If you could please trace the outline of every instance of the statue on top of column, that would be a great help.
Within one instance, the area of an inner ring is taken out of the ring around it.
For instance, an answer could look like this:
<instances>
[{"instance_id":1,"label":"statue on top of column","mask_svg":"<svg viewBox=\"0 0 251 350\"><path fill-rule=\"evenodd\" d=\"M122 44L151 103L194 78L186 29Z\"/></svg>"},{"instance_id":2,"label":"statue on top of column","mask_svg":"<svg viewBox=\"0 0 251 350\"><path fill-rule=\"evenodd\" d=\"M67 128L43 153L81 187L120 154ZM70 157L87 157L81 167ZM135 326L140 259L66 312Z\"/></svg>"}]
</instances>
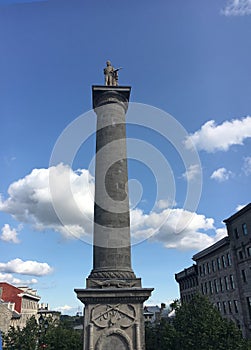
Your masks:
<instances>
[{"instance_id":1,"label":"statue on top of column","mask_svg":"<svg viewBox=\"0 0 251 350\"><path fill-rule=\"evenodd\" d=\"M118 71L123 68L120 68L122 67L116 69L112 66L110 61L108 60L106 63L106 68L104 68L105 81L105 85L108 86L118 86Z\"/></svg>"}]
</instances>

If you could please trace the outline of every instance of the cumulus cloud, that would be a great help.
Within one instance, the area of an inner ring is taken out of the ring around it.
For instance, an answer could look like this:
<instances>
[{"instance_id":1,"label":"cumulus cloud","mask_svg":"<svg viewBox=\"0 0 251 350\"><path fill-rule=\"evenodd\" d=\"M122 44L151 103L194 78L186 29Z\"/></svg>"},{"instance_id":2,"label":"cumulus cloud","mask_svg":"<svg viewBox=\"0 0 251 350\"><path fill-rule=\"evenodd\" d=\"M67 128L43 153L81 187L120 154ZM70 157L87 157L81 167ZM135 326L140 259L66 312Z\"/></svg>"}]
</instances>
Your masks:
<instances>
[{"instance_id":1,"label":"cumulus cloud","mask_svg":"<svg viewBox=\"0 0 251 350\"><path fill-rule=\"evenodd\" d=\"M35 169L29 174L23 178L13 183L9 186L8 193L9 197L5 200L1 197L0 202L0 210L10 214L18 221L22 223L28 223L32 225L34 229L39 230L51 229L61 233L67 237L78 237L90 234L92 232L94 179L87 170L79 170L75 172L67 165L59 164L58 166L45 169Z\"/></svg>"},{"instance_id":2,"label":"cumulus cloud","mask_svg":"<svg viewBox=\"0 0 251 350\"><path fill-rule=\"evenodd\" d=\"M251 157L245 157L244 160L243 168L242 169L245 175L248 176L251 174Z\"/></svg>"},{"instance_id":3,"label":"cumulus cloud","mask_svg":"<svg viewBox=\"0 0 251 350\"><path fill-rule=\"evenodd\" d=\"M236 207L236 211L239 211L247 205L247 204L242 205L244 204L240 204Z\"/></svg>"},{"instance_id":4,"label":"cumulus cloud","mask_svg":"<svg viewBox=\"0 0 251 350\"><path fill-rule=\"evenodd\" d=\"M216 242L221 239L228 235L226 227L222 227L224 228L220 228L216 229L216 233L214 239L215 243Z\"/></svg>"},{"instance_id":5,"label":"cumulus cloud","mask_svg":"<svg viewBox=\"0 0 251 350\"><path fill-rule=\"evenodd\" d=\"M211 218L207 218L203 215L197 214L183 209L176 208L172 209L166 209L159 213L153 212L149 214L144 214L142 210L138 209L134 210L131 214L132 232L132 236L134 240L150 239L148 240L162 243L166 248L170 248L183 250L194 249L198 250L203 249L219 240L221 237L219 233L214 226L214 220Z\"/></svg>"},{"instance_id":6,"label":"cumulus cloud","mask_svg":"<svg viewBox=\"0 0 251 350\"><path fill-rule=\"evenodd\" d=\"M182 177L186 179L187 181L191 181L196 180L201 172L201 169L199 165L197 164L193 164L195 165L190 165L186 171L182 174Z\"/></svg>"},{"instance_id":7,"label":"cumulus cloud","mask_svg":"<svg viewBox=\"0 0 251 350\"><path fill-rule=\"evenodd\" d=\"M6 273L16 273L24 275L42 276L50 274L53 270L47 263L43 263L35 261L31 261L27 260L28 261L22 261L21 259L17 258L5 263L0 263L0 271Z\"/></svg>"},{"instance_id":8,"label":"cumulus cloud","mask_svg":"<svg viewBox=\"0 0 251 350\"><path fill-rule=\"evenodd\" d=\"M34 278L30 280L25 280L14 277L12 274L8 273L0 273L0 280L1 282L5 282L16 285L30 285L35 284L39 281L38 280Z\"/></svg>"},{"instance_id":9,"label":"cumulus cloud","mask_svg":"<svg viewBox=\"0 0 251 350\"><path fill-rule=\"evenodd\" d=\"M63 305L65 306L60 306L55 308L56 311L61 311L62 312L69 311L73 309L74 308L68 305Z\"/></svg>"},{"instance_id":10,"label":"cumulus cloud","mask_svg":"<svg viewBox=\"0 0 251 350\"><path fill-rule=\"evenodd\" d=\"M210 177L210 178L215 180L219 182L223 182L229 180L229 178L233 176L233 173L225 168L223 167L214 171Z\"/></svg>"},{"instance_id":11,"label":"cumulus cloud","mask_svg":"<svg viewBox=\"0 0 251 350\"><path fill-rule=\"evenodd\" d=\"M27 176L11 184L8 190L8 198L0 201L0 209L12 215L17 221L31 224L35 230L51 229L62 234L66 237L71 238L73 233L75 237L87 240L92 235L94 179L87 170L82 169L75 172L65 165L61 164L56 167L52 167L48 169L35 169ZM213 219L179 208L171 208L170 201L164 198L155 204L156 210L146 213L136 207L131 212L131 230L133 243L147 239L160 242L167 248L186 249L201 249L213 243L217 238ZM5 272L24 271L24 267L19 260L15 262L19 269L11 267L15 263L1 264ZM197 173L197 168L190 168L190 176ZM60 220L59 218L55 208L60 211ZM32 271L28 267L26 271Z\"/></svg>"},{"instance_id":12,"label":"cumulus cloud","mask_svg":"<svg viewBox=\"0 0 251 350\"><path fill-rule=\"evenodd\" d=\"M251 137L251 117L248 116L242 119L237 119L230 121L226 121L220 125L216 125L215 121L211 120L205 123L201 128L201 129L192 134L185 140L185 144L187 148L190 148L193 143L196 146L198 150L203 150L207 152L226 151L233 145L242 145L245 139Z\"/></svg>"},{"instance_id":13,"label":"cumulus cloud","mask_svg":"<svg viewBox=\"0 0 251 350\"><path fill-rule=\"evenodd\" d=\"M226 16L239 16L250 15L251 13L251 0L228 0L227 4L223 10L220 12Z\"/></svg>"},{"instance_id":14,"label":"cumulus cloud","mask_svg":"<svg viewBox=\"0 0 251 350\"><path fill-rule=\"evenodd\" d=\"M157 208L163 210L161 209L165 209L174 206L172 205L176 205L176 203L175 202L164 199L160 199L156 204L156 206Z\"/></svg>"},{"instance_id":15,"label":"cumulus cloud","mask_svg":"<svg viewBox=\"0 0 251 350\"><path fill-rule=\"evenodd\" d=\"M3 241L17 244L21 242L20 241L18 238L18 231L22 228L20 227L17 229L14 228L12 229L9 224L5 224L2 228L2 233L0 237L1 240Z\"/></svg>"}]
</instances>

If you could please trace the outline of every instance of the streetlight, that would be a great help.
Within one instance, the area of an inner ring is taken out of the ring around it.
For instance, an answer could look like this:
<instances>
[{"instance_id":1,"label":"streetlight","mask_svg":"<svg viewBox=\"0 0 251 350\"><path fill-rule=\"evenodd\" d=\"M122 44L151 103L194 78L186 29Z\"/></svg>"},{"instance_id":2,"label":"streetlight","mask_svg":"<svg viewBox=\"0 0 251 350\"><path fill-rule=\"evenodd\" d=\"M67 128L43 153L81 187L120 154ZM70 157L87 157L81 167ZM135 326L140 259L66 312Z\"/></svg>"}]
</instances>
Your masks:
<instances>
[{"instance_id":1,"label":"streetlight","mask_svg":"<svg viewBox=\"0 0 251 350\"><path fill-rule=\"evenodd\" d=\"M45 320L42 314L41 314L38 321L39 323L39 347L42 348L46 348L47 346L42 340L42 333L44 333L43 338L46 334L47 330L49 326L48 320L45 317Z\"/></svg>"}]
</instances>

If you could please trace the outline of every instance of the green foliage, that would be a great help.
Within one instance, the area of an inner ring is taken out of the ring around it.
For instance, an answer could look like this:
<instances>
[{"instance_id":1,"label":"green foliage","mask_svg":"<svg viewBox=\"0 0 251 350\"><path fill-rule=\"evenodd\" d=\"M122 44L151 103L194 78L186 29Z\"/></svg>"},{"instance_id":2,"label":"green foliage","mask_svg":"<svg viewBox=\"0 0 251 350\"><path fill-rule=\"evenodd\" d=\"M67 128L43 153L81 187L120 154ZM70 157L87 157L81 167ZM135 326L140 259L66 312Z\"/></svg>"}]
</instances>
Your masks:
<instances>
[{"instance_id":1,"label":"green foliage","mask_svg":"<svg viewBox=\"0 0 251 350\"><path fill-rule=\"evenodd\" d=\"M28 321L25 327L21 330L19 327L16 329L12 326L9 331L5 336L4 334L3 338L5 345L4 349L27 350L32 350L36 349L37 342L38 326L38 325L34 316L28 320Z\"/></svg>"},{"instance_id":2,"label":"green foliage","mask_svg":"<svg viewBox=\"0 0 251 350\"><path fill-rule=\"evenodd\" d=\"M244 350L245 348L241 333L233 322L229 321L222 317L220 313L214 308L208 299L200 295L196 295L189 303L186 303L176 311L176 316L174 322L174 326L176 330L178 347L184 350L215 350L217 347L217 350Z\"/></svg>"},{"instance_id":3,"label":"green foliage","mask_svg":"<svg viewBox=\"0 0 251 350\"><path fill-rule=\"evenodd\" d=\"M178 299L174 299L172 303L170 305L171 310L177 310L181 305L180 300Z\"/></svg>"},{"instance_id":4,"label":"green foliage","mask_svg":"<svg viewBox=\"0 0 251 350\"><path fill-rule=\"evenodd\" d=\"M44 343L47 344L46 350L81 350L83 346L82 343L82 333L75 331L71 328L64 324L59 324L57 327L53 327L49 326L48 330L44 339Z\"/></svg>"},{"instance_id":5,"label":"green foliage","mask_svg":"<svg viewBox=\"0 0 251 350\"><path fill-rule=\"evenodd\" d=\"M56 350L82 350L82 336L81 332L76 331L72 328L72 324L69 322L55 322L54 323L52 319L48 319L48 328L45 330L44 326L40 327L37 323L35 317L30 318L26 325L23 329L11 327L8 333L3 336L4 344L4 350L33 350L37 349Z\"/></svg>"},{"instance_id":6,"label":"green foliage","mask_svg":"<svg viewBox=\"0 0 251 350\"><path fill-rule=\"evenodd\" d=\"M171 349L173 345L175 338L175 330L173 326L167 321L163 319L159 324L154 325L150 324L151 323L146 324L145 332L146 342L146 350L157 350L155 349L162 350Z\"/></svg>"},{"instance_id":7,"label":"green foliage","mask_svg":"<svg viewBox=\"0 0 251 350\"><path fill-rule=\"evenodd\" d=\"M210 302L208 299L200 295L196 295L189 303L185 303L181 306L176 307L177 302L175 305L176 315L172 324L168 324L168 321L164 322L163 321L158 325L151 326L147 325L146 328L146 350L227 350L250 350L250 343L242 338L242 334L232 321L224 319L221 315Z\"/></svg>"}]
</instances>

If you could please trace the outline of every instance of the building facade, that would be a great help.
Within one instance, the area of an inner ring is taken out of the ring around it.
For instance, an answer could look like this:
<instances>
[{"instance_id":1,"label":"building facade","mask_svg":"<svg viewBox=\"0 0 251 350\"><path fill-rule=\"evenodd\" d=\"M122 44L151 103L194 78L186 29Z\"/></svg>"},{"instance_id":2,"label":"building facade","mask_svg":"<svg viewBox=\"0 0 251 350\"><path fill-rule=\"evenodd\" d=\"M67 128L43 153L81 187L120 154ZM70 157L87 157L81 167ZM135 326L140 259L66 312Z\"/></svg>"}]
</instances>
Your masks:
<instances>
[{"instance_id":1,"label":"building facade","mask_svg":"<svg viewBox=\"0 0 251 350\"><path fill-rule=\"evenodd\" d=\"M41 298L37 295L37 291L31 288L27 287L16 287L5 282L0 282L0 290L1 310L5 312L0 313L0 330L4 332L11 326L23 328L26 324L27 320L33 316L37 316L38 310L38 303ZM6 323L8 319L9 324ZM3 323L4 327L1 326Z\"/></svg>"},{"instance_id":2,"label":"building facade","mask_svg":"<svg viewBox=\"0 0 251 350\"><path fill-rule=\"evenodd\" d=\"M193 258L196 264L176 274L175 278L179 285L181 302L186 302L190 300L194 294L199 293L207 296L222 314L224 316L234 321L241 330L246 338L251 338L251 203L224 221L227 227L228 236L222 239L211 246L194 255Z\"/></svg>"}]
</instances>

